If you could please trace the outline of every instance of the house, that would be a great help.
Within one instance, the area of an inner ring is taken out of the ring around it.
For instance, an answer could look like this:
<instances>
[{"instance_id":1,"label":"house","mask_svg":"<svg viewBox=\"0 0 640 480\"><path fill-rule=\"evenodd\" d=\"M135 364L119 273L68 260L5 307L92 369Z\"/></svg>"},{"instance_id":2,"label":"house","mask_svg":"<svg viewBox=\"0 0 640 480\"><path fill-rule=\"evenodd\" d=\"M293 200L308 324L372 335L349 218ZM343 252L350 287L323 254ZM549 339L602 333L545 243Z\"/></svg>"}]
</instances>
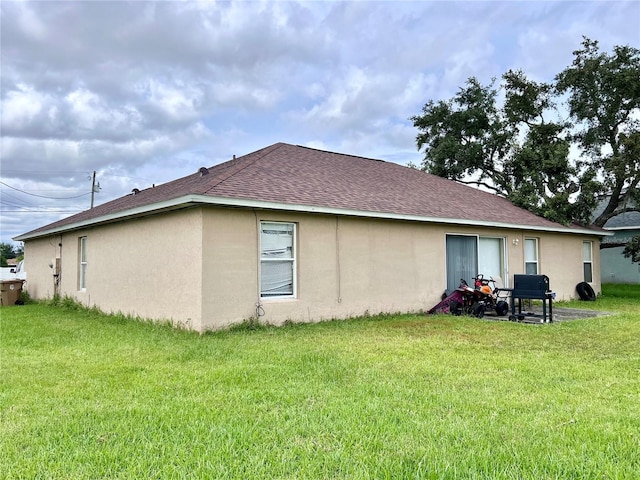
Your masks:
<instances>
[{"instance_id":1,"label":"house","mask_svg":"<svg viewBox=\"0 0 640 480\"><path fill-rule=\"evenodd\" d=\"M600 253L602 266L601 269L601 281L604 283L619 283L640 284L640 265L632 262L630 258L625 258L623 252L625 244L633 237L640 235L640 212L627 212L610 219L604 226L606 230L612 232L613 236L608 237L603 240Z\"/></svg>"},{"instance_id":2,"label":"house","mask_svg":"<svg viewBox=\"0 0 640 480\"><path fill-rule=\"evenodd\" d=\"M516 273L547 274L558 299L577 298L576 284L587 280L596 292L600 291L599 244L603 231L554 223L517 207L503 198L416 170L388 162L279 143L164 184L143 189L16 237L24 243L26 268L29 272L28 292L34 298L47 298L55 294L69 296L86 305L151 319L164 319L197 331L221 328L259 315L265 323L280 324L286 321L307 322L351 317L368 313L422 311L437 303L444 289L456 288L460 278L469 279L477 273L501 277L507 287ZM186 252L178 269L171 260L171 252Z\"/></svg>"}]
</instances>

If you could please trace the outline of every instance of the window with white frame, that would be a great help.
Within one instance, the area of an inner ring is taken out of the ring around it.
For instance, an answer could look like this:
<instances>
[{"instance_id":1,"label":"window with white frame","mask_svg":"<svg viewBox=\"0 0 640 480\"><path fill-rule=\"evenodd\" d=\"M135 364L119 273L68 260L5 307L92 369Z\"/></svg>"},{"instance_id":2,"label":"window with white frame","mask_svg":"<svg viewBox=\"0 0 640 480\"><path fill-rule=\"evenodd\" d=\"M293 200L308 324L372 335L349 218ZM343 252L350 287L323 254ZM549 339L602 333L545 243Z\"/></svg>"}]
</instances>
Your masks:
<instances>
[{"instance_id":1,"label":"window with white frame","mask_svg":"<svg viewBox=\"0 0 640 480\"><path fill-rule=\"evenodd\" d=\"M78 288L80 290L86 290L86 275L88 262L87 261L87 236L79 238L79 255Z\"/></svg>"},{"instance_id":2,"label":"window with white frame","mask_svg":"<svg viewBox=\"0 0 640 480\"><path fill-rule=\"evenodd\" d=\"M593 271L592 248L593 246L591 241L583 241L583 260L584 282L593 282Z\"/></svg>"},{"instance_id":3,"label":"window with white frame","mask_svg":"<svg viewBox=\"0 0 640 480\"><path fill-rule=\"evenodd\" d=\"M524 243L525 272L525 274L532 275L537 275L539 270L538 265L538 238L525 238Z\"/></svg>"},{"instance_id":4,"label":"window with white frame","mask_svg":"<svg viewBox=\"0 0 640 480\"><path fill-rule=\"evenodd\" d=\"M296 262L295 241L296 225L292 223L268 222L261 222L260 241L260 294L262 298L285 297L294 297L296 290Z\"/></svg>"}]
</instances>

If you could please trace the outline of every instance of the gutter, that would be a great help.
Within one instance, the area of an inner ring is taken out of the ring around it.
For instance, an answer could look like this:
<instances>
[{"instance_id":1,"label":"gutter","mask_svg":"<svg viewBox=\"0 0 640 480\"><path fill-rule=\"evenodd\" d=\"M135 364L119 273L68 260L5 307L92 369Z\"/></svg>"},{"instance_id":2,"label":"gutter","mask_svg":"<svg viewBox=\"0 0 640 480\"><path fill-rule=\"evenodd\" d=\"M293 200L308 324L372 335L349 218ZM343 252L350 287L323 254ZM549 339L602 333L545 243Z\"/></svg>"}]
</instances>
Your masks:
<instances>
[{"instance_id":1,"label":"gutter","mask_svg":"<svg viewBox=\"0 0 640 480\"><path fill-rule=\"evenodd\" d=\"M610 227L602 227L606 230L615 231L636 230L640 230L640 225L635 225L637 226L630 226Z\"/></svg>"},{"instance_id":2,"label":"gutter","mask_svg":"<svg viewBox=\"0 0 640 480\"><path fill-rule=\"evenodd\" d=\"M275 202L191 194L169 200L151 204L68 224L31 234L27 233L14 237L13 241L22 241L49 236L101 224L114 222L128 218L142 216L149 214L179 209L197 205L206 205L238 207L309 213L314 213L369 218L411 221L426 223L451 224L534 231L562 233L570 233L583 235L612 236L613 232L571 227L545 227L496 222L450 218L445 218L381 212L371 212L349 209L303 205L295 205Z\"/></svg>"}]
</instances>

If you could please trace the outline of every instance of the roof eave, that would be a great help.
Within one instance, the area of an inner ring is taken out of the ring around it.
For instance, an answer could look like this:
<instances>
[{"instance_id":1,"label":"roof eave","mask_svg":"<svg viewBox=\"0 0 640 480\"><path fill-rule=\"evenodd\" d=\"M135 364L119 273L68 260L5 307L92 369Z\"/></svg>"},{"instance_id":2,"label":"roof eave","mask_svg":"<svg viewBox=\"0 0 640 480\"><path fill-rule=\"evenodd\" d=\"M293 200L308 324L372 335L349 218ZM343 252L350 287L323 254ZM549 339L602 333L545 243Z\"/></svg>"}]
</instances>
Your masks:
<instances>
[{"instance_id":1,"label":"roof eave","mask_svg":"<svg viewBox=\"0 0 640 480\"><path fill-rule=\"evenodd\" d=\"M193 194L184 196L86 220L30 234L26 233L13 238L16 242L49 236L106 223L111 223L125 219L198 205L209 205L239 207L298 212L303 213L314 213L372 218L413 221L427 223L433 223L463 225L546 232L567 233L596 236L612 236L612 232L571 227L553 227L535 226L512 223L492 222L454 218L444 218L384 212L367 211L309 205L290 204L249 199L210 196Z\"/></svg>"},{"instance_id":2,"label":"roof eave","mask_svg":"<svg viewBox=\"0 0 640 480\"><path fill-rule=\"evenodd\" d=\"M634 226L629 226L609 227L602 227L606 230L615 231L634 230L640 230L640 225L636 225Z\"/></svg>"},{"instance_id":3,"label":"roof eave","mask_svg":"<svg viewBox=\"0 0 640 480\"><path fill-rule=\"evenodd\" d=\"M40 231L22 234L13 238L14 241L21 241L28 240L50 236L103 224L117 222L128 218L132 218L190 207L192 202L188 201L189 195L133 208L110 214L104 215L81 221L63 225Z\"/></svg>"}]
</instances>

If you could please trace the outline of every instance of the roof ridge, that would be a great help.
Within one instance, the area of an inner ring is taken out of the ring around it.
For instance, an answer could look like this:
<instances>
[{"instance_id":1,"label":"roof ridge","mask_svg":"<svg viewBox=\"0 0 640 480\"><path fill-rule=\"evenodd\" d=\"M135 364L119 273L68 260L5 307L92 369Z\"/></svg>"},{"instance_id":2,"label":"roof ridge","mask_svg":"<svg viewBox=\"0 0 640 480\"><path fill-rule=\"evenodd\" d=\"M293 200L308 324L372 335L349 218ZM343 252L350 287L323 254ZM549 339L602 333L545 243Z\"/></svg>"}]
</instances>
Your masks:
<instances>
[{"instance_id":1,"label":"roof ridge","mask_svg":"<svg viewBox=\"0 0 640 480\"><path fill-rule=\"evenodd\" d=\"M204 193L206 193L214 189L221 184L254 164L259 160L270 153L282 147L283 143L277 143L258 151L243 156L234 160L229 160L232 162L240 163L242 159L254 155L257 157L252 161L242 162L243 166L237 165L232 166L227 174L223 175L213 184L208 186ZM261 154L258 152L264 152Z\"/></svg>"},{"instance_id":2,"label":"roof ridge","mask_svg":"<svg viewBox=\"0 0 640 480\"><path fill-rule=\"evenodd\" d=\"M386 163L395 163L393 162L388 162L384 160L369 157L365 157L360 155L357 155L326 150L316 148L302 145L295 145L295 147L302 148L319 152L323 153L327 153L337 155L350 157L379 162ZM294 146L293 144L289 146Z\"/></svg>"}]
</instances>

